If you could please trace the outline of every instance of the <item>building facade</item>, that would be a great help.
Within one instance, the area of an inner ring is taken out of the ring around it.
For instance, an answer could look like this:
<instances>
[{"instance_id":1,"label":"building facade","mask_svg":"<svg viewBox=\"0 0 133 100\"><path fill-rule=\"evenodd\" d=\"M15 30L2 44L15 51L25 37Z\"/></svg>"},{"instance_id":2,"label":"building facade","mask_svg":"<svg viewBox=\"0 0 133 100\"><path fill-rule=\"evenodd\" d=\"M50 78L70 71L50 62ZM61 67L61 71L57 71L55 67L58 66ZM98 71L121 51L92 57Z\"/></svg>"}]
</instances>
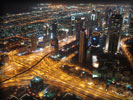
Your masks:
<instances>
[{"instance_id":1,"label":"building facade","mask_svg":"<svg viewBox=\"0 0 133 100\"><path fill-rule=\"evenodd\" d=\"M80 32L80 38L79 51L79 63L84 63L82 62L86 61L86 49L87 51L86 46L86 35L85 24L85 20L83 23L82 30Z\"/></svg>"},{"instance_id":2,"label":"building facade","mask_svg":"<svg viewBox=\"0 0 133 100\"><path fill-rule=\"evenodd\" d=\"M56 22L52 24L52 33L51 36L53 33L53 39L57 37L57 23Z\"/></svg>"},{"instance_id":3,"label":"building facade","mask_svg":"<svg viewBox=\"0 0 133 100\"><path fill-rule=\"evenodd\" d=\"M109 21L109 27L107 37L106 39L105 50L106 53L119 53L120 45L121 32L122 24L122 19L123 21L122 15L118 14L112 14L112 15Z\"/></svg>"}]
</instances>

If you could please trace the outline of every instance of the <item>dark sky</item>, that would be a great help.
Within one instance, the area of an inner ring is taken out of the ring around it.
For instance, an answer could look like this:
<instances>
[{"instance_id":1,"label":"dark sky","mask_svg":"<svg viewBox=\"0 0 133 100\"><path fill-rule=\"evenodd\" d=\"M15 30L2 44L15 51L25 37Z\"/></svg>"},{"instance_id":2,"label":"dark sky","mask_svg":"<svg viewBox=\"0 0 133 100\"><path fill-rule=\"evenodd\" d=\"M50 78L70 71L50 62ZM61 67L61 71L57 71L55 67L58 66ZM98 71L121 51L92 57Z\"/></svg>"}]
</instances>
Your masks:
<instances>
[{"instance_id":1,"label":"dark sky","mask_svg":"<svg viewBox=\"0 0 133 100\"><path fill-rule=\"evenodd\" d=\"M44 1L42 2L56 2L61 3L59 2L64 3L62 2L68 3L72 2L75 3L79 2L77 3L82 2L86 2L84 3L89 2L94 2L98 3L96 2L109 3L115 3L128 2L133 2L133 0L0 0L1 1L5 2L6 3L11 2L9 3L14 3L18 2L22 3L26 2L25 3L29 2L28 3L40 2Z\"/></svg>"},{"instance_id":2,"label":"dark sky","mask_svg":"<svg viewBox=\"0 0 133 100\"><path fill-rule=\"evenodd\" d=\"M123 4L127 3L131 4L132 3L133 5L133 0L0 0L1 1L0 4L0 15L5 15L5 13L17 13L26 11L30 11L32 6L34 6L38 3L42 2L46 3L44 2L57 3L66 3L64 4L73 3L102 3L109 4L113 3L117 4L118 2L118 4L123 3Z\"/></svg>"}]
</instances>

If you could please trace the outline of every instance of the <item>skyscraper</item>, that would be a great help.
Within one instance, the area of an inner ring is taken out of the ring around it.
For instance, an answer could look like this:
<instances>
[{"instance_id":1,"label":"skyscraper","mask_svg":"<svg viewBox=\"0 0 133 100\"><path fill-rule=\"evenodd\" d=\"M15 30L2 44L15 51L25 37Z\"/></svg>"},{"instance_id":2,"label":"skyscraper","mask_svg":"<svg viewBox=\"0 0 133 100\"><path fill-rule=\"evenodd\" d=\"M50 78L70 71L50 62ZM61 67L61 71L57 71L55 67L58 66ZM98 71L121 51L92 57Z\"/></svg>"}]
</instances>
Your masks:
<instances>
[{"instance_id":1,"label":"skyscraper","mask_svg":"<svg viewBox=\"0 0 133 100\"><path fill-rule=\"evenodd\" d=\"M112 13L112 10L111 9L107 7L105 13L106 18L105 16L106 23L106 27L110 26L109 25L109 19Z\"/></svg>"},{"instance_id":2,"label":"skyscraper","mask_svg":"<svg viewBox=\"0 0 133 100\"><path fill-rule=\"evenodd\" d=\"M83 21L82 31L81 29L80 34L80 38L79 51L79 63L83 63L86 59L86 49L87 51L86 46L86 32L85 25L85 21Z\"/></svg>"},{"instance_id":3,"label":"skyscraper","mask_svg":"<svg viewBox=\"0 0 133 100\"><path fill-rule=\"evenodd\" d=\"M82 24L80 23L76 23L76 40L80 40L80 32L82 28Z\"/></svg>"},{"instance_id":4,"label":"skyscraper","mask_svg":"<svg viewBox=\"0 0 133 100\"><path fill-rule=\"evenodd\" d=\"M120 40L121 36L120 32L121 34L122 21L123 17L122 19L122 15L118 14L112 14L112 15L109 21L109 28L106 40L105 51L105 52L112 53L118 53L119 51L120 45Z\"/></svg>"},{"instance_id":5,"label":"skyscraper","mask_svg":"<svg viewBox=\"0 0 133 100\"><path fill-rule=\"evenodd\" d=\"M52 25L52 34L50 35L53 35L53 39L57 37L57 23L55 21Z\"/></svg>"},{"instance_id":6,"label":"skyscraper","mask_svg":"<svg viewBox=\"0 0 133 100\"><path fill-rule=\"evenodd\" d=\"M75 17L73 15L71 18L71 35L74 35L75 33Z\"/></svg>"},{"instance_id":7,"label":"skyscraper","mask_svg":"<svg viewBox=\"0 0 133 100\"><path fill-rule=\"evenodd\" d=\"M52 25L52 31L51 35L54 36L50 39L52 39L51 44L51 45L54 49L54 54L57 54L58 52L58 45L57 32L57 25L56 20Z\"/></svg>"},{"instance_id":8,"label":"skyscraper","mask_svg":"<svg viewBox=\"0 0 133 100\"><path fill-rule=\"evenodd\" d=\"M97 12L94 10L93 9L91 16L91 22L92 26L97 25Z\"/></svg>"}]
</instances>

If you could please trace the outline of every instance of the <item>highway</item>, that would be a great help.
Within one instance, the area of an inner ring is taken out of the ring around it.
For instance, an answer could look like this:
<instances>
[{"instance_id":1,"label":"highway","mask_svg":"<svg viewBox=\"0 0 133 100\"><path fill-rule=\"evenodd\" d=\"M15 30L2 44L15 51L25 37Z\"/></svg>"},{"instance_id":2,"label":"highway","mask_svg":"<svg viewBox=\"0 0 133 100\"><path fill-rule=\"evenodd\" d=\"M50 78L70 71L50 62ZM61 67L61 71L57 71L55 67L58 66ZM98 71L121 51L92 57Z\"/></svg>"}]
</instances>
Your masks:
<instances>
[{"instance_id":1,"label":"highway","mask_svg":"<svg viewBox=\"0 0 133 100\"><path fill-rule=\"evenodd\" d=\"M39 60L40 62L40 59L49 53L52 52L53 48L52 50L50 45L49 45L47 46L43 49L43 50L39 52L35 52L31 54L27 55L20 56L16 55L13 55L17 52L16 51L12 51L8 53L9 55L10 62L6 65L2 67L1 71L0 69L1 77L0 75L1 81L3 81L5 80L5 77L3 77L3 75L7 77L10 78L8 77L13 77L13 76L18 74L28 69L32 66L34 66ZM60 40L63 41L59 43L59 48L66 44L67 44L75 40L75 35L73 38L71 37L66 38L67 41L64 41Z\"/></svg>"},{"instance_id":2,"label":"highway","mask_svg":"<svg viewBox=\"0 0 133 100\"><path fill-rule=\"evenodd\" d=\"M69 61L74 55L75 57L75 53L70 54L70 55L63 59L59 61L55 61L49 58L48 55L52 52L52 48L48 44L42 51L34 52L32 54L20 56L14 55L14 52L9 52L10 63L9 64L4 66L2 70L1 68L0 74L1 74L0 78L2 79L1 82L1 87L6 87L24 85L28 85L31 79L33 79L33 77L38 76L45 80L44 81L44 82L58 87L64 90L64 92L68 92L73 93L77 95L82 97L84 100L88 100L91 97L95 98L93 99L110 100L126 100L126 97L123 97L115 94L114 92L110 91L106 92L102 87L100 88L94 86L92 82L92 84L88 84L91 82L81 80L81 79L75 76L71 76L64 72L60 69L60 66L64 65L73 66L73 64L69 63ZM59 44L59 48L60 48L64 45L69 43L75 40L75 38L70 37L66 39L66 41L61 40ZM91 73L89 70L82 68L76 65L74 65L75 69L80 70L78 69ZM123 52L125 50L127 50L126 49L127 45L122 45ZM123 43L128 39L130 39L131 38L127 38L125 39L124 39L120 42ZM129 54L127 51L124 53L127 54L125 53Z\"/></svg>"},{"instance_id":3,"label":"highway","mask_svg":"<svg viewBox=\"0 0 133 100\"><path fill-rule=\"evenodd\" d=\"M129 45L125 43L127 41L133 39L133 36L129 37L127 37L122 39L121 42L121 47L125 55L130 63L130 64L133 69L133 56L129 51L127 48L128 47L132 47L132 45Z\"/></svg>"},{"instance_id":4,"label":"highway","mask_svg":"<svg viewBox=\"0 0 133 100\"><path fill-rule=\"evenodd\" d=\"M69 75L61 70L60 68L62 65L66 65L70 66L75 67L76 70L81 70L91 73L89 70L85 69L73 64L69 63L69 60L76 55L74 54L76 53L72 53L65 58L59 61L55 61L50 58L48 54L52 52L52 50L50 46L46 46L42 51L32 53L32 54L20 56L19 57L10 52L9 55L11 60L10 61L9 65L5 65L3 69L1 71L1 76L3 79L1 83L1 87L8 87L13 86L28 85L31 79L33 79L33 77L38 76L45 80L44 81L44 82L58 87L62 89L64 92L68 92L73 93L81 97L85 100L88 100L91 96L93 99L110 100L126 100L126 97L123 97L118 95L111 91L106 92L101 85L101 88L97 87L94 86L94 83L88 84L91 82L82 80L78 77L73 75ZM71 37L65 40L68 40L66 41L61 41L59 45L60 48L64 45L69 43L75 40L75 38L71 38ZM9 78L5 79L4 79L2 75L2 74Z\"/></svg>"},{"instance_id":5,"label":"highway","mask_svg":"<svg viewBox=\"0 0 133 100\"><path fill-rule=\"evenodd\" d=\"M111 92L107 92L101 88L102 89L97 88L92 84L93 85L88 85L89 82L85 81L83 81L79 78L75 76L71 76L67 74L60 69L60 66L65 65L63 64L71 66L73 65L70 63L66 63L67 59L68 61L67 57L60 61L55 61L51 59L47 56L43 58L37 65L27 72L21 75L11 79L7 81L2 84L3 87L7 87L12 86L17 84L20 85L25 85L29 84L30 78L31 80L34 76L38 76L44 79L44 82L58 87L63 89L64 91L76 94L79 96L80 96L85 100L87 100L90 96L96 99L96 98L100 98L104 100L125 100L125 98L117 95ZM74 53L73 53L69 55L68 58L72 58L74 55ZM78 67L79 70L81 68L78 66L75 66L75 68Z\"/></svg>"}]
</instances>

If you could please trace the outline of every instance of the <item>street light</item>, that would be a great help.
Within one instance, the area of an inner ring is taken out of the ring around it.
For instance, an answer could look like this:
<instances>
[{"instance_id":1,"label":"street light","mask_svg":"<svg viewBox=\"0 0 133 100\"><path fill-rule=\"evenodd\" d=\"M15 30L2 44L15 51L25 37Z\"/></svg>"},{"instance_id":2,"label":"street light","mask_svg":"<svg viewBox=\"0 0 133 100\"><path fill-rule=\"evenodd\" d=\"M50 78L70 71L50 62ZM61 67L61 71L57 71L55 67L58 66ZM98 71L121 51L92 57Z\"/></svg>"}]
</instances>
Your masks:
<instances>
[{"instance_id":1,"label":"street light","mask_svg":"<svg viewBox=\"0 0 133 100\"><path fill-rule=\"evenodd\" d=\"M77 67L74 69L78 70L80 68Z\"/></svg>"},{"instance_id":2,"label":"street light","mask_svg":"<svg viewBox=\"0 0 133 100\"><path fill-rule=\"evenodd\" d=\"M88 85L92 85L94 83L90 82L89 81Z\"/></svg>"}]
</instances>

